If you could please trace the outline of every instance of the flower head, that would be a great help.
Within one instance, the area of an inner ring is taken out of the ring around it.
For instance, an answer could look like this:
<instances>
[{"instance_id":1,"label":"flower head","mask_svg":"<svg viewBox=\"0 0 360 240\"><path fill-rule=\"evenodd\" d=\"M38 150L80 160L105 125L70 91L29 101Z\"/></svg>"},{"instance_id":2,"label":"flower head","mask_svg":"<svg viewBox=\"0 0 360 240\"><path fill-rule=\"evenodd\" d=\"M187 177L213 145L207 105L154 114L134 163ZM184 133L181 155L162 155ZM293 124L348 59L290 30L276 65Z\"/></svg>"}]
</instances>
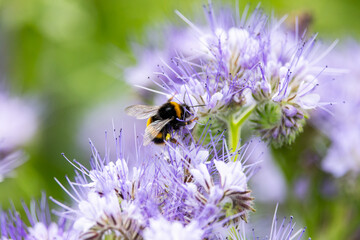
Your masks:
<instances>
[{"instance_id":1,"label":"flower head","mask_svg":"<svg viewBox=\"0 0 360 240\"><path fill-rule=\"evenodd\" d=\"M258 103L253 119L255 127L263 139L271 141L275 146L279 146L292 143L298 133L302 131L305 120L309 115L309 110L321 106L320 97L315 91L318 86L319 75L323 73L328 67L320 63L320 60L324 58L335 45L336 41L324 51L316 42L316 34L307 40L305 33L300 38L298 32L292 33L275 21L271 23L271 28L268 38L268 44L267 57L260 62L251 82L252 96ZM296 24L295 29L299 29Z\"/></svg>"},{"instance_id":2,"label":"flower head","mask_svg":"<svg viewBox=\"0 0 360 240\"><path fill-rule=\"evenodd\" d=\"M4 212L0 212L0 231L1 239L12 239L16 240L21 239L36 240L41 239L72 240L78 239L79 236L77 232L68 225L68 222L60 218L58 222L54 222L51 218L49 208L47 202L46 196L44 193L41 200L39 204L33 199L31 203L29 208L24 204L23 204L28 220L30 224L29 226L26 225L24 220L16 210L10 210L6 213Z\"/></svg>"},{"instance_id":3,"label":"flower head","mask_svg":"<svg viewBox=\"0 0 360 240\"><path fill-rule=\"evenodd\" d=\"M337 43L335 42L324 50L316 42L316 34L308 39L304 33L294 32L281 25L285 18L279 19L269 19L258 6L250 16L246 17L247 8L244 12L244 15L232 21L228 17L233 13L229 10L223 10L216 15L210 5L206 10L209 23L207 27L198 27L179 13L177 14L190 25L202 46L198 50L201 54L196 55L196 60L190 60L181 56L174 58L175 66L167 66L175 77L160 72L158 84L161 87L178 101L194 107L194 114L200 117L216 114L217 118L223 120L249 106L256 108L252 117L255 129L263 139L272 142L276 146L292 143L297 135L302 131L305 120L309 115L309 111L320 105L320 95L313 91L317 88L319 75L328 67L319 63ZM296 24L295 29L299 29Z\"/></svg>"},{"instance_id":4,"label":"flower head","mask_svg":"<svg viewBox=\"0 0 360 240\"><path fill-rule=\"evenodd\" d=\"M137 155L131 155L130 159L126 160L126 152L121 149L122 134L116 139L117 147L116 161L112 161L109 154L102 158L92 144L93 157L90 171L77 162L71 163L78 169L75 181L67 180L73 190L73 194L61 185L74 201L74 205L68 206L53 200L67 211L57 212L61 216L74 221L74 229L80 232L82 238L94 239L104 236L122 236L138 239L151 236L160 236L165 232L176 235L178 231L188 232L195 231L194 239L209 236L231 222L246 219L247 211L252 210L251 203L253 199L247 186L247 182L252 173L252 168L245 165L245 161L239 160L233 163L235 154L228 151L223 134L211 137L211 141L206 145L201 145L190 135L178 139L176 143L168 143L162 148L157 150L152 146L141 147ZM241 157L246 150L245 146L241 151ZM164 222L163 228L158 227L160 222Z\"/></svg>"}]
</instances>

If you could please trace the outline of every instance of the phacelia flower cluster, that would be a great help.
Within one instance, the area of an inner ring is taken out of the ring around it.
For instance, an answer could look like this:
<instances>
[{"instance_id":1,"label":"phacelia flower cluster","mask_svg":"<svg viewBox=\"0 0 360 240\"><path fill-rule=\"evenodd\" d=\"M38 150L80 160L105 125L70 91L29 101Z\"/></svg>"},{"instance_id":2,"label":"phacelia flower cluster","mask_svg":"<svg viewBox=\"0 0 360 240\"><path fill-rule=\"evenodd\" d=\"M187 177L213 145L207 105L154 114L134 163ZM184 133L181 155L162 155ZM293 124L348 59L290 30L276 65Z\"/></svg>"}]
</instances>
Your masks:
<instances>
[{"instance_id":1,"label":"phacelia flower cluster","mask_svg":"<svg viewBox=\"0 0 360 240\"><path fill-rule=\"evenodd\" d=\"M209 145L203 146L186 139L175 144L166 145L163 150L154 154L149 150L152 146L139 150L137 159L130 159L137 164L131 169L125 154L121 149L121 134L118 138L116 160L111 160L108 154L102 158L93 145L92 169L88 170L79 163L73 163L77 170L77 176L74 181L68 180L72 190L63 189L74 199L74 204L67 206L55 200L65 211L57 213L63 218L75 219L73 227L80 235L81 239L100 239L106 236L124 237L128 239L161 239L161 236L183 234L184 239L202 239L216 234L231 224L246 220L247 213L254 210L252 206L253 198L247 184L249 177L253 174L254 166L245 165L245 159L241 158L247 150L245 145L240 151L240 159L234 162L235 154L229 152L223 139L223 135L219 134ZM217 150L212 146L217 146L221 143L224 147Z\"/></svg>"},{"instance_id":2,"label":"phacelia flower cluster","mask_svg":"<svg viewBox=\"0 0 360 240\"><path fill-rule=\"evenodd\" d=\"M223 134L214 137L211 143L204 146L189 142L185 139L177 144L168 144L159 152L149 147L140 147L136 159L127 159L126 154L121 148L121 135L117 138L116 161L112 160L107 153L103 158L92 144L92 152L91 169L86 168L76 161L69 161L77 169L74 181L67 178L71 189L68 189L58 182L72 199L72 203L65 204L51 198L61 209L51 211L58 216L59 220L55 221L51 218L45 194L39 203L32 201L29 207L23 205L30 225L26 225L20 214L14 210L6 212L1 212L0 223L0 231L2 239L114 239L137 239L158 240L166 238L183 240L188 239L198 240L205 239L225 239L236 236L240 239L248 239L245 228L248 212L253 210L252 205L254 200L248 187L248 180L255 172L257 164L247 164L251 152L250 145L244 145L238 152L238 159L234 161L236 154L229 152ZM296 236L300 239L304 230L294 232L294 224L291 219L287 225L284 220L279 227L275 216L270 235L277 239ZM130 160L135 162L132 169L129 164ZM213 148L222 144L222 149Z\"/></svg>"},{"instance_id":3,"label":"phacelia flower cluster","mask_svg":"<svg viewBox=\"0 0 360 240\"><path fill-rule=\"evenodd\" d=\"M115 137L115 154L111 154L107 147L102 155L90 141L92 155L89 167L65 158L75 169L75 179L67 178L67 185L56 180L72 200L66 203L50 198L59 208L51 211L61 219L57 222L51 221L45 200L37 207L24 208L30 223L27 227L16 210L1 214L1 239L105 239L150 240L173 239L185 240L216 239L249 239L245 229L250 213L255 211L253 194L249 188L249 180L258 170L260 161L252 156L255 147L248 143L240 142L240 128L247 118L252 119L254 131L265 140L280 145L293 142L296 135L302 128L309 109L315 109L319 104L319 95L314 92L319 74L325 69L316 65L328 51L316 56L315 37L306 38L305 34L290 31L281 25L284 20L269 19L258 7L247 17L247 8L241 16L232 17L232 11L225 9L216 15L210 5L206 9L208 25L197 26L178 12L176 13L191 27L172 40L178 40L176 44L164 44L172 50L164 50L165 55L171 57L162 61L155 83L164 90L171 101L168 108L175 113L165 120L159 115L150 116L154 111L142 113L148 120L145 132L147 147L136 139L134 148L123 148L126 136L121 133ZM304 229L295 232L292 217L288 224L283 221L278 228L275 214L269 239L301 239ZM212 129L211 116L230 127L230 133L222 129L215 133ZM172 129L170 137L163 137L164 128L177 119L179 127ZM146 65L145 70L154 69L145 56L140 65ZM208 122L198 131L194 131L193 125L201 126L202 122ZM193 40L182 45L190 35ZM189 121L183 116L191 115L193 119ZM140 112L145 106L134 108ZM157 136L161 141L152 143ZM158 128L154 127L160 122L164 123ZM161 108L153 107L157 112Z\"/></svg>"},{"instance_id":4,"label":"phacelia flower cluster","mask_svg":"<svg viewBox=\"0 0 360 240\"><path fill-rule=\"evenodd\" d=\"M295 31L289 29L283 24L285 17L279 20L269 17L258 7L247 17L247 7L241 16L234 17L231 10L225 9L216 14L210 5L206 10L208 25L197 26L180 13L178 14L189 26L196 38L199 47L196 54L193 58L185 57L179 52L177 56L171 59L172 65L163 62L164 71L158 73L159 79L156 83L171 97L190 106L196 106L193 110L197 116L202 117L214 116L221 121L239 121L236 116L246 108L253 113L248 115L253 123L253 129L265 140L271 142L276 146L292 143L302 130L311 110L321 105L320 95L314 92L318 85L318 77L328 68L320 62L336 44L336 42L326 48L316 42L317 35L308 37L306 32L299 32L299 26L295 24Z\"/></svg>"}]
</instances>

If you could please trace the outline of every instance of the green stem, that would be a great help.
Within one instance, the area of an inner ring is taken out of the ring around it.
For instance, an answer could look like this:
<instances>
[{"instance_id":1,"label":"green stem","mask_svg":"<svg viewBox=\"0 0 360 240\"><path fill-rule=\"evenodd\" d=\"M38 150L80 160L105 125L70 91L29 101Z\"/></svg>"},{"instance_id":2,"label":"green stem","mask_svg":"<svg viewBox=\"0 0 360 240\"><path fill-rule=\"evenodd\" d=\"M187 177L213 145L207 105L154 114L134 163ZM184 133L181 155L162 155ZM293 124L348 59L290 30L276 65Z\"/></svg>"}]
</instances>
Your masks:
<instances>
[{"instance_id":1,"label":"green stem","mask_svg":"<svg viewBox=\"0 0 360 240\"><path fill-rule=\"evenodd\" d=\"M241 143L241 128L244 123L249 117L254 109L256 105L254 105L249 107L244 111L238 112L231 115L230 116L228 123L229 128L228 139L229 148L233 150L231 151L236 151L240 145ZM236 155L233 160L236 161L237 157Z\"/></svg>"},{"instance_id":2,"label":"green stem","mask_svg":"<svg viewBox=\"0 0 360 240\"><path fill-rule=\"evenodd\" d=\"M241 125L238 124L230 119L229 125L229 129L228 138L229 136L228 142L229 148L233 150L231 151L235 151L240 143L241 131Z\"/></svg>"}]
</instances>

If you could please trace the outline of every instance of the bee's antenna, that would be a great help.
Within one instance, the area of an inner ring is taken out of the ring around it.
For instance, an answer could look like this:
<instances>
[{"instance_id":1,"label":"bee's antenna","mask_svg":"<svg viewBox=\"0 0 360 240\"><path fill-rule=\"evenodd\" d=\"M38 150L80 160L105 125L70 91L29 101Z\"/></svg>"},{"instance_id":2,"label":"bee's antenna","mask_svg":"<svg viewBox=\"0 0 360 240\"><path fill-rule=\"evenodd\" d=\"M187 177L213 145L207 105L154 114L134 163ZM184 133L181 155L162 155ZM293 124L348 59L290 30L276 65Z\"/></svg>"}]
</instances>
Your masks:
<instances>
[{"instance_id":1,"label":"bee's antenna","mask_svg":"<svg viewBox=\"0 0 360 240\"><path fill-rule=\"evenodd\" d=\"M203 105L199 105L189 106L192 107L199 107L206 106L204 103Z\"/></svg>"},{"instance_id":2,"label":"bee's antenna","mask_svg":"<svg viewBox=\"0 0 360 240\"><path fill-rule=\"evenodd\" d=\"M142 89L147 90L151 92L153 92L159 94L164 95L168 97L169 95L165 93L152 89L142 86L138 85L134 85L134 86Z\"/></svg>"}]
</instances>

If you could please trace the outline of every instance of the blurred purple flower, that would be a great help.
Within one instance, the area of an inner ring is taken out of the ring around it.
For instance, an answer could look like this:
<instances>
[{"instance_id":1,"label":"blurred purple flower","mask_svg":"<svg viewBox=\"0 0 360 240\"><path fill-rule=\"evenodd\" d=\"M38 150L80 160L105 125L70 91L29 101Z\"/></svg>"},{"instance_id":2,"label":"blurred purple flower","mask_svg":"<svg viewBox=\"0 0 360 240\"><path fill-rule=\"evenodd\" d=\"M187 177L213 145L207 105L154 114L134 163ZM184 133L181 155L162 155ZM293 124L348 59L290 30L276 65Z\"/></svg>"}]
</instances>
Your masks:
<instances>
[{"instance_id":1,"label":"blurred purple flower","mask_svg":"<svg viewBox=\"0 0 360 240\"><path fill-rule=\"evenodd\" d=\"M321 89L319 87L318 94L332 104L328 104L327 111L318 111L314 116L313 123L331 140L331 144L322 163L322 168L326 171L331 173L336 177L342 177L347 173L351 173L357 175L360 171L360 151L358 146L360 145L360 99L359 95L360 87L360 71L358 65L360 61L360 44L354 41L347 41L327 58L323 61L331 67L337 69L343 69L347 71L340 75L341 78L334 78L330 81L323 80Z\"/></svg>"},{"instance_id":2,"label":"blurred purple flower","mask_svg":"<svg viewBox=\"0 0 360 240\"><path fill-rule=\"evenodd\" d=\"M146 87L155 86L153 77L160 73L168 76L174 81L181 81L170 69L176 66L175 58L181 56L185 58L189 57L191 60L196 59L199 42L196 41L196 37L189 29L172 26L166 26L159 29L152 28L150 33L149 33L147 46L143 47L138 45L133 46L135 56L137 60L137 64L134 66L126 68L124 72L124 79L131 85L140 85ZM155 30L158 34L153 34Z\"/></svg>"},{"instance_id":3,"label":"blurred purple flower","mask_svg":"<svg viewBox=\"0 0 360 240\"><path fill-rule=\"evenodd\" d=\"M285 201L287 190L286 182L283 175L283 174L274 161L271 151L270 147L265 143L257 139L253 139L249 141L250 146L253 150L249 157L249 164L258 162L261 158L261 162L257 163L260 169L251 179L250 184L252 191L253 196L256 198L257 202L272 203L277 203Z\"/></svg>"},{"instance_id":4,"label":"blurred purple flower","mask_svg":"<svg viewBox=\"0 0 360 240\"><path fill-rule=\"evenodd\" d=\"M91 139L91 141L95 146L103 144L105 138L104 135L104 130L112 136L113 135L114 125L121 127L123 135L127 136L126 141L122 141L123 148L127 150L129 157L136 154L136 142L139 136L141 139L147 124L139 120L136 120L132 117L124 114L124 110L128 105L139 103L137 99L127 94L123 94L121 98L101 103L86 112L79 126L77 136L77 141L83 152L87 152L89 144L85 139ZM116 146L115 142L109 141L106 146L111 150L115 150ZM115 151L109 151L109 154L112 154L111 158L116 158ZM130 160L129 164L132 166L133 164Z\"/></svg>"},{"instance_id":5,"label":"blurred purple flower","mask_svg":"<svg viewBox=\"0 0 360 240\"><path fill-rule=\"evenodd\" d=\"M0 152L6 152L11 151L29 142L34 136L38 127L37 110L34 105L32 105L27 101L25 99L21 99L17 97L12 97L4 93L0 92Z\"/></svg>"},{"instance_id":6,"label":"blurred purple flower","mask_svg":"<svg viewBox=\"0 0 360 240\"><path fill-rule=\"evenodd\" d=\"M17 151L2 157L0 152L0 182L2 182L3 181L5 177L9 177L14 175L13 170L24 163L25 162L25 158L24 154L20 151Z\"/></svg>"},{"instance_id":7,"label":"blurred purple flower","mask_svg":"<svg viewBox=\"0 0 360 240\"><path fill-rule=\"evenodd\" d=\"M11 176L13 170L25 162L25 156L17 149L28 143L34 136L38 126L37 111L34 104L29 103L24 99L10 96L2 91L0 91L0 183L6 177Z\"/></svg>"}]
</instances>

